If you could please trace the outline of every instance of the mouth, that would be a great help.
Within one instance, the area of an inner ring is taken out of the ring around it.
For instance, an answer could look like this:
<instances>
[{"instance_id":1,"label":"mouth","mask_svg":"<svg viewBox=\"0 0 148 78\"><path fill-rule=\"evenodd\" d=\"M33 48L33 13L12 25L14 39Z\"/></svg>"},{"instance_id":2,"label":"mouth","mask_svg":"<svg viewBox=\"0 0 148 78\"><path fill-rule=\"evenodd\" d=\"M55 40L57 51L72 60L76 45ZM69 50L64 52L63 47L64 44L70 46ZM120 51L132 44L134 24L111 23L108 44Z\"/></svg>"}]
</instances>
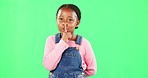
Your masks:
<instances>
[{"instance_id":1,"label":"mouth","mask_svg":"<svg viewBox=\"0 0 148 78\"><path fill-rule=\"evenodd\" d=\"M62 29L62 32L65 32L65 29ZM71 32L68 30L67 28L67 32Z\"/></svg>"}]
</instances>

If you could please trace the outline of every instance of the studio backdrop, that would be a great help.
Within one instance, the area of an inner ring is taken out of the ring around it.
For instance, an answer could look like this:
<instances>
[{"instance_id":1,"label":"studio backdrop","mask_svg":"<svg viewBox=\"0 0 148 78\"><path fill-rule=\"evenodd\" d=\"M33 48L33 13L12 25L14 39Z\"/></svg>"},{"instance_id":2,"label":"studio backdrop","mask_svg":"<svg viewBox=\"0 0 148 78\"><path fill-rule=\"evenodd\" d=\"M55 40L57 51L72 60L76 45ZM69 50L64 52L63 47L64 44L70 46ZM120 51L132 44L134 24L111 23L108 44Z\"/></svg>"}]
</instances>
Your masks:
<instances>
[{"instance_id":1,"label":"studio backdrop","mask_svg":"<svg viewBox=\"0 0 148 78\"><path fill-rule=\"evenodd\" d=\"M90 42L95 54L97 62L97 74L89 78L148 78L148 0L1 0L0 3L0 78L48 78L49 71L43 67L43 58L45 42L47 37L51 35L55 34L59 32L57 27L56 20L56 12L59 6L63 4L69 3L77 5L81 9L82 17L79 27L74 33L79 34L88 39Z\"/></svg>"}]
</instances>

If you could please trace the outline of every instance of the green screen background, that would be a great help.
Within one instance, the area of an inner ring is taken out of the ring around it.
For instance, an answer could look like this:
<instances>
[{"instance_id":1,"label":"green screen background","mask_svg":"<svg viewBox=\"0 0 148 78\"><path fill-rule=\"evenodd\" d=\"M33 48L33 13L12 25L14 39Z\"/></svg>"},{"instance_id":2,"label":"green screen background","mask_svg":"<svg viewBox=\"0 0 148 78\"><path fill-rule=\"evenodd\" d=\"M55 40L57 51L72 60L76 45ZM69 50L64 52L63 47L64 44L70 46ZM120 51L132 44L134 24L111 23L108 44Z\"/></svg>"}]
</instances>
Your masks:
<instances>
[{"instance_id":1,"label":"green screen background","mask_svg":"<svg viewBox=\"0 0 148 78\"><path fill-rule=\"evenodd\" d=\"M57 10L59 6L65 3L72 3L77 5L81 9L82 15L82 19L78 29L74 32L81 35L89 40L93 48L97 61L97 68L98 66L97 74L89 78L148 78L148 0L76 0L33 0L1 0L0 3L0 78L47 78L49 71L45 69L42 63L43 59L43 55L45 42L47 37L54 34L58 32L55 16Z\"/></svg>"}]
</instances>

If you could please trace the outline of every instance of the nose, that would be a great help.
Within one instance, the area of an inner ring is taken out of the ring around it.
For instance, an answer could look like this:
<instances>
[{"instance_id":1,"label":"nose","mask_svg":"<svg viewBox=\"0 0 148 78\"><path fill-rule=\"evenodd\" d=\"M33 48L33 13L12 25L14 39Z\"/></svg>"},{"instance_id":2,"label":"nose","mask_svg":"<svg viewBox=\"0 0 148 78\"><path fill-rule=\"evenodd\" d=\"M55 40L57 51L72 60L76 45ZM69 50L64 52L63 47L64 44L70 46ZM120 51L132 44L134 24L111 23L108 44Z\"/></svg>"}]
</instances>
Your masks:
<instances>
[{"instance_id":1,"label":"nose","mask_svg":"<svg viewBox=\"0 0 148 78\"><path fill-rule=\"evenodd\" d=\"M64 22L62 23L63 27L68 27L68 23L66 22Z\"/></svg>"},{"instance_id":2,"label":"nose","mask_svg":"<svg viewBox=\"0 0 148 78\"><path fill-rule=\"evenodd\" d=\"M68 28L68 23L64 22L63 24L62 22L62 27L65 32L67 32Z\"/></svg>"}]
</instances>

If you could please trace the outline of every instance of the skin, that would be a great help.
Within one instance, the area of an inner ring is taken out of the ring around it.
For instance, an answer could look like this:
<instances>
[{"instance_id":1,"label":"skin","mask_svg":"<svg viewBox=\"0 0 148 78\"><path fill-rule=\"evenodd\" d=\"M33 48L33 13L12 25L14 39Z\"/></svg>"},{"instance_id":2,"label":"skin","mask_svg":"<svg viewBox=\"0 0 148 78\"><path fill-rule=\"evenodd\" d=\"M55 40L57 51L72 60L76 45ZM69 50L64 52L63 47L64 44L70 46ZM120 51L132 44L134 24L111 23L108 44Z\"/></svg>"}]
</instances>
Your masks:
<instances>
[{"instance_id":1,"label":"skin","mask_svg":"<svg viewBox=\"0 0 148 78\"><path fill-rule=\"evenodd\" d=\"M57 18L56 18L59 31L60 31L62 38L60 39L62 39L66 42L68 42L70 40L75 41L76 39L76 35L74 33L75 27L79 27L78 26L80 22L78 19L77 15L76 15L75 11L71 10L73 9L67 8L61 8L58 13L57 16Z\"/></svg>"}]
</instances>

